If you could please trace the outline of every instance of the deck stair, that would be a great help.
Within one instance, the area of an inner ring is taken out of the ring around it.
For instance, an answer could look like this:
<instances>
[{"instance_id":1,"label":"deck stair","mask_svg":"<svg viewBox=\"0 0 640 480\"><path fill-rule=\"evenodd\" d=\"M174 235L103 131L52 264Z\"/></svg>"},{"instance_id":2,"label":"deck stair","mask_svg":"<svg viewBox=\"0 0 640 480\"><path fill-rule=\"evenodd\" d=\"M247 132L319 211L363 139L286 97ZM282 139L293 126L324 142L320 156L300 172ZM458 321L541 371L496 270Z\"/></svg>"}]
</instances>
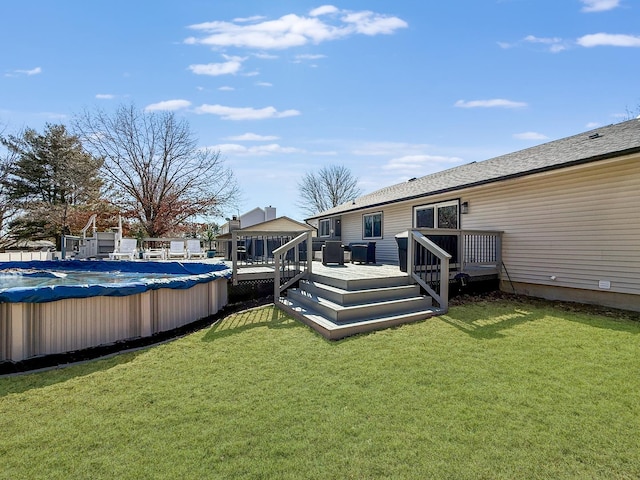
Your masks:
<instances>
[{"instance_id":1,"label":"deck stair","mask_svg":"<svg viewBox=\"0 0 640 480\"><path fill-rule=\"evenodd\" d=\"M360 333L372 331L429 318L439 313L438 309L433 307L430 297L422 295L418 285L411 284L407 276L349 279L321 275L313 273L309 280L301 280L298 287L289 289L280 300L282 305L291 314L329 339L333 340Z\"/></svg>"}]
</instances>

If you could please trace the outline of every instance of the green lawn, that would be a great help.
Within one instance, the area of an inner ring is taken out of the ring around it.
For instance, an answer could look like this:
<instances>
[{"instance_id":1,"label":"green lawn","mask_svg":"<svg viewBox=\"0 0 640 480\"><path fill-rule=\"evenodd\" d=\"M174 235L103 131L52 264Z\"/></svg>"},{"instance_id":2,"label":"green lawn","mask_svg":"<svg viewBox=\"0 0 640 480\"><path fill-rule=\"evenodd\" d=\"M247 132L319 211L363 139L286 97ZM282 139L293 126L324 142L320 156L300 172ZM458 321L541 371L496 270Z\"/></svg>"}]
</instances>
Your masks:
<instances>
[{"instance_id":1,"label":"green lawn","mask_svg":"<svg viewBox=\"0 0 640 480\"><path fill-rule=\"evenodd\" d=\"M154 479L252 478L259 479L424 479L428 478L477 479L640 478L640 323L633 315L621 318L571 311L545 303L501 299L452 307L448 316L330 343L271 307L233 315L204 330L163 345L63 369L0 379L0 479Z\"/></svg>"}]
</instances>

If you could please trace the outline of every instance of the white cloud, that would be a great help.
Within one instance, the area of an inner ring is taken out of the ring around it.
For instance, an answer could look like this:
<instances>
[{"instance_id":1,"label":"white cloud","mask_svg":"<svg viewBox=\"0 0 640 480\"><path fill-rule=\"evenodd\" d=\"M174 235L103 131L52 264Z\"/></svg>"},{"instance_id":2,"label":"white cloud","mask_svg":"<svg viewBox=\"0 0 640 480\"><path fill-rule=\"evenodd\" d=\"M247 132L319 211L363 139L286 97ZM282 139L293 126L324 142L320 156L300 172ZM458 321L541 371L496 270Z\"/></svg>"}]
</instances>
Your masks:
<instances>
[{"instance_id":1,"label":"white cloud","mask_svg":"<svg viewBox=\"0 0 640 480\"><path fill-rule=\"evenodd\" d=\"M610 115L612 118L626 120L630 118L631 112L627 111L626 113L614 113Z\"/></svg>"},{"instance_id":2,"label":"white cloud","mask_svg":"<svg viewBox=\"0 0 640 480\"><path fill-rule=\"evenodd\" d=\"M271 135L261 135L249 132L244 134L236 136L227 137L226 140L235 141L269 141L278 140L279 137Z\"/></svg>"},{"instance_id":3,"label":"white cloud","mask_svg":"<svg viewBox=\"0 0 640 480\"><path fill-rule=\"evenodd\" d=\"M523 133L518 133L513 135L514 138L524 140L545 140L549 138L545 135L537 132L521 132Z\"/></svg>"},{"instance_id":4,"label":"white cloud","mask_svg":"<svg viewBox=\"0 0 640 480\"><path fill-rule=\"evenodd\" d=\"M394 158L390 160L380 168L384 170L392 172L397 175L405 175L413 177L423 176L428 173L441 170L445 166L456 165L463 162L462 158L434 155L423 154L419 155L410 155Z\"/></svg>"},{"instance_id":5,"label":"white cloud","mask_svg":"<svg viewBox=\"0 0 640 480\"><path fill-rule=\"evenodd\" d=\"M264 16L256 15L255 16L234 18L236 19L232 20L237 23L241 23L254 22L262 20L265 18Z\"/></svg>"},{"instance_id":6,"label":"white cloud","mask_svg":"<svg viewBox=\"0 0 640 480\"><path fill-rule=\"evenodd\" d=\"M34 68L29 70L19 69L13 71L13 72L5 74L5 77L14 77L18 76L23 75L31 76L41 74L42 72L42 68L40 67L36 67Z\"/></svg>"},{"instance_id":7,"label":"white cloud","mask_svg":"<svg viewBox=\"0 0 640 480\"><path fill-rule=\"evenodd\" d=\"M115 98L116 96L112 94L96 94L95 97L97 99L110 100Z\"/></svg>"},{"instance_id":8,"label":"white cloud","mask_svg":"<svg viewBox=\"0 0 640 480\"><path fill-rule=\"evenodd\" d=\"M277 154L286 154L305 153L305 151L294 147L284 147L275 143L273 144L268 144L249 147L238 144L221 144L210 147L226 155L257 156L263 156Z\"/></svg>"},{"instance_id":9,"label":"white cloud","mask_svg":"<svg viewBox=\"0 0 640 480\"><path fill-rule=\"evenodd\" d=\"M530 35L523 39L524 42L537 44L541 44L547 46L552 53L557 53L567 49L563 39L556 37L537 37Z\"/></svg>"},{"instance_id":10,"label":"white cloud","mask_svg":"<svg viewBox=\"0 0 640 480\"><path fill-rule=\"evenodd\" d=\"M585 125L585 128L590 129L592 129L600 127L602 125L598 122L590 122Z\"/></svg>"},{"instance_id":11,"label":"white cloud","mask_svg":"<svg viewBox=\"0 0 640 480\"><path fill-rule=\"evenodd\" d=\"M430 146L426 144L415 144L396 142L369 142L358 146L351 152L353 155L366 156L393 156L402 155L407 156L423 154L423 152Z\"/></svg>"},{"instance_id":12,"label":"white cloud","mask_svg":"<svg viewBox=\"0 0 640 480\"><path fill-rule=\"evenodd\" d=\"M336 151L313 151L308 153L318 156L334 156L338 155L338 152Z\"/></svg>"},{"instance_id":13,"label":"white cloud","mask_svg":"<svg viewBox=\"0 0 640 480\"><path fill-rule=\"evenodd\" d=\"M177 99L175 100L169 100L156 103L145 106L145 111L174 111L182 109L187 108L191 105L191 102L186 100Z\"/></svg>"},{"instance_id":14,"label":"white cloud","mask_svg":"<svg viewBox=\"0 0 640 480\"><path fill-rule=\"evenodd\" d=\"M268 82L258 82L257 81L256 86L268 87L272 87L273 85L272 83Z\"/></svg>"},{"instance_id":15,"label":"white cloud","mask_svg":"<svg viewBox=\"0 0 640 480\"><path fill-rule=\"evenodd\" d=\"M222 86L217 89L220 91L233 91L236 89L230 86Z\"/></svg>"},{"instance_id":16,"label":"white cloud","mask_svg":"<svg viewBox=\"0 0 640 480\"><path fill-rule=\"evenodd\" d=\"M285 15L275 20L251 19L242 19L234 22L214 21L191 25L188 27L203 34L198 37L190 37L184 40L188 44L199 44L217 47L257 48L262 50L283 49L334 40L356 34L373 35L394 33L398 29L408 27L407 23L399 18L369 11L353 12L340 12L344 15L325 17L329 13L338 13L338 8L330 6L324 6L313 10L311 16L301 16L294 14Z\"/></svg>"},{"instance_id":17,"label":"white cloud","mask_svg":"<svg viewBox=\"0 0 640 480\"><path fill-rule=\"evenodd\" d=\"M347 23L351 24L354 28L356 32L370 36L381 34L392 34L398 29L407 27L408 25L405 21L397 17L393 17L383 16L370 11L348 13L343 19Z\"/></svg>"},{"instance_id":18,"label":"white cloud","mask_svg":"<svg viewBox=\"0 0 640 480\"><path fill-rule=\"evenodd\" d=\"M272 60L280 58L276 55L264 53L255 53L257 54L253 54L256 58L268 60Z\"/></svg>"},{"instance_id":19,"label":"white cloud","mask_svg":"<svg viewBox=\"0 0 640 480\"><path fill-rule=\"evenodd\" d=\"M199 64L190 65L189 68L194 74L203 75L216 76L232 74L236 74L241 68L246 57L230 56L225 56L226 62L219 63Z\"/></svg>"},{"instance_id":20,"label":"white cloud","mask_svg":"<svg viewBox=\"0 0 640 480\"><path fill-rule=\"evenodd\" d=\"M17 73L21 73L26 75L28 76L37 75L42 73L42 68L40 67L36 67L30 70L16 70Z\"/></svg>"},{"instance_id":21,"label":"white cloud","mask_svg":"<svg viewBox=\"0 0 640 480\"><path fill-rule=\"evenodd\" d=\"M314 60L319 59L326 58L326 55L320 54L300 54L295 56L296 61L297 60Z\"/></svg>"},{"instance_id":22,"label":"white cloud","mask_svg":"<svg viewBox=\"0 0 640 480\"><path fill-rule=\"evenodd\" d=\"M557 53L566 50L567 47L565 45L561 44L554 44L549 47L549 50L553 53Z\"/></svg>"},{"instance_id":23,"label":"white cloud","mask_svg":"<svg viewBox=\"0 0 640 480\"><path fill-rule=\"evenodd\" d=\"M339 12L339 10L337 7L330 5L326 5L319 7L312 10L309 13L310 16L315 17L323 15L331 14Z\"/></svg>"},{"instance_id":24,"label":"white cloud","mask_svg":"<svg viewBox=\"0 0 640 480\"><path fill-rule=\"evenodd\" d=\"M529 43L537 43L547 45L556 45L562 42L562 38L556 37L537 37L533 35L528 35L522 40Z\"/></svg>"},{"instance_id":25,"label":"white cloud","mask_svg":"<svg viewBox=\"0 0 640 480\"><path fill-rule=\"evenodd\" d=\"M459 100L455 103L455 107L464 108L520 108L528 106L528 104L524 102L520 102L503 99L491 99L489 100L479 100L469 101Z\"/></svg>"},{"instance_id":26,"label":"white cloud","mask_svg":"<svg viewBox=\"0 0 640 480\"><path fill-rule=\"evenodd\" d=\"M583 12L598 12L610 10L617 8L619 5L619 0L581 0L584 5L582 9Z\"/></svg>"},{"instance_id":27,"label":"white cloud","mask_svg":"<svg viewBox=\"0 0 640 480\"><path fill-rule=\"evenodd\" d=\"M284 49L304 45L310 42L318 43L336 36L335 32L330 29L319 20L311 18L300 17L296 15L287 15L276 20L247 25L239 25L227 22L209 22L191 26L192 29L204 31L206 36L199 38L190 37L185 41L190 44L202 44L207 46L270 49Z\"/></svg>"},{"instance_id":28,"label":"white cloud","mask_svg":"<svg viewBox=\"0 0 640 480\"><path fill-rule=\"evenodd\" d=\"M498 46L503 49L507 49L517 47L523 44L532 44L541 45L547 48L551 53L557 53L567 49L567 42L561 38L557 37L537 37L533 35L529 35L514 43L504 42L497 42Z\"/></svg>"},{"instance_id":29,"label":"white cloud","mask_svg":"<svg viewBox=\"0 0 640 480\"><path fill-rule=\"evenodd\" d=\"M636 36L621 34L616 34L598 33L596 34L591 34L580 37L577 41L578 44L584 47L606 46L627 47L640 47L640 36Z\"/></svg>"},{"instance_id":30,"label":"white cloud","mask_svg":"<svg viewBox=\"0 0 640 480\"><path fill-rule=\"evenodd\" d=\"M223 120L258 120L274 118L282 118L300 115L300 112L296 110L287 110L280 112L271 106L260 109L256 109L251 107L227 107L229 106L203 104L195 109L196 113L203 114L212 114L220 116Z\"/></svg>"}]
</instances>

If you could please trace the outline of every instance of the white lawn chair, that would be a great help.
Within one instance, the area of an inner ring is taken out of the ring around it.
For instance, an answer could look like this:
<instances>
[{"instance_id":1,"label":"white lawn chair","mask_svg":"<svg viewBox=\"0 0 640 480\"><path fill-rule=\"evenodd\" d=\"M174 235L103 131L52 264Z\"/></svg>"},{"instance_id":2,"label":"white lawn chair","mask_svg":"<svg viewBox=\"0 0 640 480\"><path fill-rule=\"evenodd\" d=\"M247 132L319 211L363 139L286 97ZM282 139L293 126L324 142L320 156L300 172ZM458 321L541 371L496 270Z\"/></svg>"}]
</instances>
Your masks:
<instances>
[{"instance_id":1,"label":"white lawn chair","mask_svg":"<svg viewBox=\"0 0 640 480\"><path fill-rule=\"evenodd\" d=\"M205 258L206 252L201 248L201 244L199 239L188 239L186 243L187 243L187 259L196 258Z\"/></svg>"},{"instance_id":2,"label":"white lawn chair","mask_svg":"<svg viewBox=\"0 0 640 480\"><path fill-rule=\"evenodd\" d=\"M185 245L184 241L171 241L169 250L167 252L167 259L178 258L187 259L187 250L185 250Z\"/></svg>"},{"instance_id":3,"label":"white lawn chair","mask_svg":"<svg viewBox=\"0 0 640 480\"><path fill-rule=\"evenodd\" d=\"M117 246L115 251L109 254L109 258L112 260L123 258L128 258L129 260L133 260L137 251L137 239L133 238L122 238L119 243L119 247Z\"/></svg>"},{"instance_id":4,"label":"white lawn chair","mask_svg":"<svg viewBox=\"0 0 640 480\"><path fill-rule=\"evenodd\" d=\"M165 258L165 253L164 249L148 249L144 251L143 256L144 259L149 260L155 259L164 260Z\"/></svg>"}]
</instances>

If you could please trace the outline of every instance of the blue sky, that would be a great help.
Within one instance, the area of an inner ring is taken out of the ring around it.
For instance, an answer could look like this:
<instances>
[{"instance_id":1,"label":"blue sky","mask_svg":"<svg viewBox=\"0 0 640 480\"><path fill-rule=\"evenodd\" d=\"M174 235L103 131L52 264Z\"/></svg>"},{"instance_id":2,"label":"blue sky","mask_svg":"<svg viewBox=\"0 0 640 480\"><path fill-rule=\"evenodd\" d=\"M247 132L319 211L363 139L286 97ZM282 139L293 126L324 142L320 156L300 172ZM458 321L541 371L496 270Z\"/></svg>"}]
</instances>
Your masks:
<instances>
[{"instance_id":1,"label":"blue sky","mask_svg":"<svg viewBox=\"0 0 640 480\"><path fill-rule=\"evenodd\" d=\"M28 126L40 130L46 122L67 123L84 108L112 109L125 102L150 111L167 109L188 120L202 147L218 147L237 176L242 192L242 203L230 215L273 204L280 215L304 219L298 206L298 183L303 174L328 165L344 165L353 172L365 192L469 162L482 160L619 121L640 108L640 2L633 0L344 1L329 4L299 0L190 0L170 1L4 0L0 36L0 124L11 133Z\"/></svg>"}]
</instances>

